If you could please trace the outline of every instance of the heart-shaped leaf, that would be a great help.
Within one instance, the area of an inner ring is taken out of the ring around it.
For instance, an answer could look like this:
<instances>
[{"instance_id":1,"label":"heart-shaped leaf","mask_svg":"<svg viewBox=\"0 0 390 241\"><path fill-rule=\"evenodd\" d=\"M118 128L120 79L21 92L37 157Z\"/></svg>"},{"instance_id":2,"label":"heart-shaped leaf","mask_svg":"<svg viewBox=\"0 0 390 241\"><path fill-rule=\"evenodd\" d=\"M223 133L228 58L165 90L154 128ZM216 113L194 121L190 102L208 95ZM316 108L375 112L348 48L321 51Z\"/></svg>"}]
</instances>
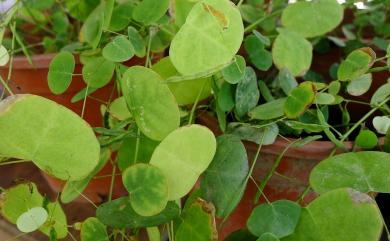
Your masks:
<instances>
[{"instance_id":1,"label":"heart-shaped leaf","mask_svg":"<svg viewBox=\"0 0 390 241\"><path fill-rule=\"evenodd\" d=\"M102 54L104 58L113 62L122 62L126 61L130 59L134 56L134 50L132 44L126 37L122 36L117 36L109 43L103 48Z\"/></svg>"},{"instance_id":2,"label":"heart-shaped leaf","mask_svg":"<svg viewBox=\"0 0 390 241\"><path fill-rule=\"evenodd\" d=\"M227 217L235 208L241 199L246 186L245 181L249 171L247 154L244 146L238 137L231 135L224 135L217 138L217 150L213 160L206 171L203 179L202 180L201 187L202 197L206 200L212 202L216 208L216 213L218 217Z\"/></svg>"},{"instance_id":3,"label":"heart-shaped leaf","mask_svg":"<svg viewBox=\"0 0 390 241\"><path fill-rule=\"evenodd\" d=\"M16 224L19 218L24 215L23 219L31 222L30 218L34 219L39 216L39 219L43 217L43 211L37 211L39 212L38 216L31 217L27 212L33 208L39 207L44 208L48 215L45 221L41 224L37 223L29 225L30 230L34 227L38 226L39 230L46 235L49 236L52 229L54 229L59 239L66 237L68 233L67 222L66 217L62 208L58 202L49 203L46 208L42 207L44 200L43 196L39 193L35 184L31 183L25 183L10 188L4 191L0 199L1 212L2 216L10 222ZM26 226L22 224L22 228L26 227L26 231L28 231ZM21 222L25 224L24 221Z\"/></svg>"},{"instance_id":4,"label":"heart-shaped leaf","mask_svg":"<svg viewBox=\"0 0 390 241\"><path fill-rule=\"evenodd\" d=\"M314 101L315 99L316 94L316 90L314 84L311 82L303 82L297 87L292 90L287 98L285 102L284 108L284 112L288 118L289 118L293 119L298 117L305 112Z\"/></svg>"},{"instance_id":5,"label":"heart-shaped leaf","mask_svg":"<svg viewBox=\"0 0 390 241\"><path fill-rule=\"evenodd\" d=\"M134 8L133 13L133 19L144 24L144 25L148 25L155 22L165 15L168 9L169 5L169 0L161 0L157 1L153 0L143 0Z\"/></svg>"},{"instance_id":6,"label":"heart-shaped leaf","mask_svg":"<svg viewBox=\"0 0 390 241\"><path fill-rule=\"evenodd\" d=\"M168 86L172 93L175 97L179 105L186 105L193 104L197 99L199 94L199 100L203 100L211 95L211 77L202 78L198 78L194 77L196 78L192 78L177 82L172 82L168 81ZM164 78L164 80L168 80L169 78L174 77L180 76L176 69L173 65L169 57L165 57L156 64L151 68Z\"/></svg>"},{"instance_id":7,"label":"heart-shaped leaf","mask_svg":"<svg viewBox=\"0 0 390 241\"><path fill-rule=\"evenodd\" d=\"M324 34L332 30L340 24L343 18L344 11L342 6L335 0L319 0L317 1L311 1L309 2L303 1L288 5L284 10L281 18L283 26L288 29L296 32L306 38L316 37Z\"/></svg>"},{"instance_id":8,"label":"heart-shaped leaf","mask_svg":"<svg viewBox=\"0 0 390 241\"><path fill-rule=\"evenodd\" d=\"M267 233L271 233L280 238L285 237L293 233L298 223L300 216L301 211L301 207L296 203L291 201L285 200L280 200L272 203L260 205L253 210L247 222L247 226L250 232L255 235L259 237Z\"/></svg>"},{"instance_id":9,"label":"heart-shaped leaf","mask_svg":"<svg viewBox=\"0 0 390 241\"><path fill-rule=\"evenodd\" d=\"M390 118L387 116L375 116L373 120L373 125L377 131L378 133L383 134L387 134L388 130L390 126Z\"/></svg>"},{"instance_id":10,"label":"heart-shaped leaf","mask_svg":"<svg viewBox=\"0 0 390 241\"><path fill-rule=\"evenodd\" d=\"M361 192L375 192L390 193L390 164L387 160L390 158L390 154L382 152L352 152L350 153L340 154L324 160L313 169L310 175L310 183L315 191L321 194L338 188L347 187L353 188Z\"/></svg>"},{"instance_id":11,"label":"heart-shaped leaf","mask_svg":"<svg viewBox=\"0 0 390 241\"><path fill-rule=\"evenodd\" d=\"M374 63L376 56L375 52L371 48L365 47L367 48L362 48L355 50L349 54L345 60L341 63L338 69L337 74L338 79L343 81L355 79L364 74L365 74Z\"/></svg>"},{"instance_id":12,"label":"heart-shaped leaf","mask_svg":"<svg viewBox=\"0 0 390 241\"><path fill-rule=\"evenodd\" d=\"M221 71L222 75L227 82L231 84L236 84L240 82L243 78L245 74L246 63L244 58L241 56L237 55L234 62L232 63Z\"/></svg>"},{"instance_id":13,"label":"heart-shaped leaf","mask_svg":"<svg viewBox=\"0 0 390 241\"><path fill-rule=\"evenodd\" d=\"M175 236L175 241L188 241L188 237L191 237L192 241L217 241L217 233L215 225L214 216L214 207L210 204L199 199L194 202L188 207L184 210L180 218L180 224L178 224L177 229Z\"/></svg>"},{"instance_id":14,"label":"heart-shaped leaf","mask_svg":"<svg viewBox=\"0 0 390 241\"><path fill-rule=\"evenodd\" d=\"M80 238L81 236L81 241L109 241L109 238L107 233L107 229L105 225L101 223L98 219L94 217L90 217L83 222L81 227Z\"/></svg>"},{"instance_id":15,"label":"heart-shaped leaf","mask_svg":"<svg viewBox=\"0 0 390 241\"><path fill-rule=\"evenodd\" d=\"M156 215L165 209L168 202L168 183L166 178L162 172L158 168L151 165L139 163L128 168L123 172L122 177L123 183L125 187L129 193L130 198L130 202L134 211L143 216L152 216Z\"/></svg>"},{"instance_id":16,"label":"heart-shaped leaf","mask_svg":"<svg viewBox=\"0 0 390 241\"><path fill-rule=\"evenodd\" d=\"M118 228L138 228L158 226L159 225L164 224L178 217L180 213L180 209L175 202L169 202L164 210L160 213L154 216L149 217L145 217L138 214L133 210L131 206L129 197L123 197L106 203L99 206L96 213L96 217L104 224L111 227Z\"/></svg>"},{"instance_id":17,"label":"heart-shaped leaf","mask_svg":"<svg viewBox=\"0 0 390 241\"><path fill-rule=\"evenodd\" d=\"M82 75L85 82L89 87L96 88L100 88L108 84L111 80L113 76L115 65L114 63L102 57L95 57L91 59L84 65L84 66L82 70Z\"/></svg>"},{"instance_id":18,"label":"heart-shaped leaf","mask_svg":"<svg viewBox=\"0 0 390 241\"><path fill-rule=\"evenodd\" d=\"M61 52L55 56L51 62L49 67L48 78L48 85L50 89L53 93L58 95L63 93L67 90L70 85L72 80L72 76L75 68L75 60L72 54L68 52Z\"/></svg>"},{"instance_id":19,"label":"heart-shaped leaf","mask_svg":"<svg viewBox=\"0 0 390 241\"><path fill-rule=\"evenodd\" d=\"M235 102L236 112L238 116L242 117L246 115L248 111L249 111L255 107L259 101L260 95L259 89L257 85L257 79L255 71L250 67L246 67L244 77L240 83L239 82L236 89Z\"/></svg>"},{"instance_id":20,"label":"heart-shaped leaf","mask_svg":"<svg viewBox=\"0 0 390 241\"><path fill-rule=\"evenodd\" d=\"M0 132L2 133L0 139L0 156L11 157L28 160L32 160L37 166L49 174L63 180L79 180L87 176L95 167L98 163L100 150L99 144L90 126L76 114L52 101L39 96L29 95L15 95L2 101L0 105Z\"/></svg>"},{"instance_id":21,"label":"heart-shaped leaf","mask_svg":"<svg viewBox=\"0 0 390 241\"><path fill-rule=\"evenodd\" d=\"M370 74L365 74L354 79L349 83L347 87L347 91L350 95L357 96L363 95L365 93L370 89L372 81L372 74L368 73Z\"/></svg>"},{"instance_id":22,"label":"heart-shaped leaf","mask_svg":"<svg viewBox=\"0 0 390 241\"><path fill-rule=\"evenodd\" d=\"M188 126L182 127L174 131L165 138L155 150L151 158L150 164L159 168L168 179L169 193L169 200L176 200L184 196L192 189L200 175L206 170L213 158L216 151L216 140L213 133L205 127L198 125L192 125Z\"/></svg>"},{"instance_id":23,"label":"heart-shaped leaf","mask_svg":"<svg viewBox=\"0 0 390 241\"><path fill-rule=\"evenodd\" d=\"M207 71L218 67L227 63L232 60L234 56L240 48L243 38L244 29L243 24L239 10L229 1L221 0L203 0L196 4L189 13L185 23L180 29L172 41L170 48L170 55L172 62L178 71L185 76Z\"/></svg>"},{"instance_id":24,"label":"heart-shaped leaf","mask_svg":"<svg viewBox=\"0 0 390 241\"><path fill-rule=\"evenodd\" d=\"M138 127L145 135L154 140L162 140L171 132L179 127L180 121L180 111L174 97L167 86L163 81L162 77L152 70L141 66L135 66L128 69L125 73L121 81L122 90L130 110L136 121Z\"/></svg>"},{"instance_id":25,"label":"heart-shaped leaf","mask_svg":"<svg viewBox=\"0 0 390 241\"><path fill-rule=\"evenodd\" d=\"M284 29L281 29L280 32L273 45L272 52L274 63L278 69L286 68L290 71L293 76L303 76L310 67L312 60L312 47L311 43L301 36L295 32Z\"/></svg>"},{"instance_id":26,"label":"heart-shaped leaf","mask_svg":"<svg viewBox=\"0 0 390 241\"><path fill-rule=\"evenodd\" d=\"M32 208L20 215L16 222L17 227L21 232L28 233L38 230L46 221L48 217L48 213L47 213L46 209L45 209L41 207L35 207L33 208Z\"/></svg>"},{"instance_id":27,"label":"heart-shaped leaf","mask_svg":"<svg viewBox=\"0 0 390 241\"><path fill-rule=\"evenodd\" d=\"M282 239L282 241L341 241L376 241L380 239L383 225L381 214L375 202L368 195L360 193L351 189L338 189L324 194L319 197L302 210L300 221L295 231L291 236Z\"/></svg>"}]
</instances>

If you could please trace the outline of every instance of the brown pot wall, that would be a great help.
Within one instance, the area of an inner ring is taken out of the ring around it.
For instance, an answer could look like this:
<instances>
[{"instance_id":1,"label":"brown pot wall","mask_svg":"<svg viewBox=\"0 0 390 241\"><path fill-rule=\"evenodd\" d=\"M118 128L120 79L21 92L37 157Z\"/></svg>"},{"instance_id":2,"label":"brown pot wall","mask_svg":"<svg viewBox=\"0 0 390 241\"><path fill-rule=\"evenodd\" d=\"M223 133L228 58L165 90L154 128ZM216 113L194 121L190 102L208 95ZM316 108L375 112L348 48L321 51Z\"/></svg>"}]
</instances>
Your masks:
<instances>
[{"instance_id":1,"label":"brown pot wall","mask_svg":"<svg viewBox=\"0 0 390 241\"><path fill-rule=\"evenodd\" d=\"M310 172L319 162L328 157L335 146L332 142L326 141L314 141L301 148L290 148L285 154L276 170L276 172L284 176L273 175L266 187L263 194L271 201L286 199L296 201L308 185ZM229 234L236 230L246 227L246 222L251 212L258 204L254 204L254 199L257 189L253 182L249 181L245 194L237 208L227 220L219 231L219 239L222 240ZM262 182L278 157L293 139L286 140L279 137L274 144L263 146L252 175L258 183ZM197 122L210 128L217 136L222 134L218 126L217 120L212 116L206 113L201 113L198 117ZM244 142L250 162L254 159L258 147L255 143L249 142ZM305 198L304 203L308 203L316 197L314 193L309 193ZM346 149L352 149L353 143L351 142L345 142ZM260 202L265 202L263 197Z\"/></svg>"}]
</instances>

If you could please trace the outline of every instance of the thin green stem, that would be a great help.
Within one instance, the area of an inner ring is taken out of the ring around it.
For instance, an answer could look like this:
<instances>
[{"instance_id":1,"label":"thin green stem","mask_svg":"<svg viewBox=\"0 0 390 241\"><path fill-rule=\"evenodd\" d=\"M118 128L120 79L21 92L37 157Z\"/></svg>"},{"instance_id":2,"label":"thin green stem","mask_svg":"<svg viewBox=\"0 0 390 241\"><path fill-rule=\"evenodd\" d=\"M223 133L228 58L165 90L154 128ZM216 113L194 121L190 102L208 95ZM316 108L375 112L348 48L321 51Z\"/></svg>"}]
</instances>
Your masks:
<instances>
[{"instance_id":1,"label":"thin green stem","mask_svg":"<svg viewBox=\"0 0 390 241\"><path fill-rule=\"evenodd\" d=\"M21 163L30 162L29 160L17 160L15 161L9 161L1 163L0 162L0 166L10 165L13 164L17 164Z\"/></svg>"},{"instance_id":2,"label":"thin green stem","mask_svg":"<svg viewBox=\"0 0 390 241\"><path fill-rule=\"evenodd\" d=\"M109 201L113 200L112 199L113 192L115 180L116 167L116 163L111 164L113 165L112 174L110 186L109 193Z\"/></svg>"},{"instance_id":3,"label":"thin green stem","mask_svg":"<svg viewBox=\"0 0 390 241\"><path fill-rule=\"evenodd\" d=\"M13 96L15 94L13 92L8 85L0 75L0 81L1 83L9 93L9 94Z\"/></svg>"},{"instance_id":4,"label":"thin green stem","mask_svg":"<svg viewBox=\"0 0 390 241\"><path fill-rule=\"evenodd\" d=\"M269 15L263 17L257 20L245 28L244 32L247 33L251 32L254 29L260 24L266 20L270 18L274 17L282 13L283 11L283 9L279 10L277 10Z\"/></svg>"},{"instance_id":5,"label":"thin green stem","mask_svg":"<svg viewBox=\"0 0 390 241\"><path fill-rule=\"evenodd\" d=\"M145 67L151 66L150 55L151 49L152 35L151 37L152 32L150 28L149 27L148 41L147 50L145 63Z\"/></svg>"},{"instance_id":6,"label":"thin green stem","mask_svg":"<svg viewBox=\"0 0 390 241\"><path fill-rule=\"evenodd\" d=\"M299 203L301 203L310 191L311 190L311 186L309 184L298 198L296 202Z\"/></svg>"},{"instance_id":7,"label":"thin green stem","mask_svg":"<svg viewBox=\"0 0 390 241\"><path fill-rule=\"evenodd\" d=\"M381 67L376 67L369 70L368 69L368 73L373 73L378 72L387 71L389 70L389 66L385 66Z\"/></svg>"},{"instance_id":8,"label":"thin green stem","mask_svg":"<svg viewBox=\"0 0 390 241\"><path fill-rule=\"evenodd\" d=\"M84 116L86 105L88 93L89 87L89 85L87 85L86 90L84 97L82 109L81 116L82 119Z\"/></svg>"},{"instance_id":9,"label":"thin green stem","mask_svg":"<svg viewBox=\"0 0 390 241\"><path fill-rule=\"evenodd\" d=\"M138 162L138 157L140 145L140 140L141 132L139 128L137 128L137 132L136 143L134 157L134 164Z\"/></svg>"},{"instance_id":10,"label":"thin green stem","mask_svg":"<svg viewBox=\"0 0 390 241\"><path fill-rule=\"evenodd\" d=\"M204 89L205 86L207 81L204 81L204 82L199 92L193 105L191 110L189 119L188 124L188 125L192 124L192 123L194 120L195 111L197 107L199 101L202 93L203 93Z\"/></svg>"},{"instance_id":11,"label":"thin green stem","mask_svg":"<svg viewBox=\"0 0 390 241\"><path fill-rule=\"evenodd\" d=\"M244 1L245 0L240 0L237 4L236 6L239 7L241 6Z\"/></svg>"},{"instance_id":12,"label":"thin green stem","mask_svg":"<svg viewBox=\"0 0 390 241\"><path fill-rule=\"evenodd\" d=\"M257 183L255 179L254 180L253 176L250 176L250 178L258 190L260 192L261 192L262 195L268 204L269 204L271 203L264 193L265 192L262 192L260 187Z\"/></svg>"}]
</instances>

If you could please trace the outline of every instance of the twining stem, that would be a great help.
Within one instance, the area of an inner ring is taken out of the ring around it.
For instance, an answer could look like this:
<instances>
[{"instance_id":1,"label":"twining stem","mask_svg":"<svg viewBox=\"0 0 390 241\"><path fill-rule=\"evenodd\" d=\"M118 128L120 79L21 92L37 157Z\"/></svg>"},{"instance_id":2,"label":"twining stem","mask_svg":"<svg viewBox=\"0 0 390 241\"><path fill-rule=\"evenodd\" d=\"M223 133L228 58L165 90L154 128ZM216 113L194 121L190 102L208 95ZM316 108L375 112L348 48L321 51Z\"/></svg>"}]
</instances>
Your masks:
<instances>
[{"instance_id":1,"label":"twining stem","mask_svg":"<svg viewBox=\"0 0 390 241\"><path fill-rule=\"evenodd\" d=\"M244 32L247 33L251 32L254 29L260 24L266 20L270 18L274 17L282 13L283 9L279 10L277 10L272 13L269 15L263 17L257 20L245 28Z\"/></svg>"}]
</instances>

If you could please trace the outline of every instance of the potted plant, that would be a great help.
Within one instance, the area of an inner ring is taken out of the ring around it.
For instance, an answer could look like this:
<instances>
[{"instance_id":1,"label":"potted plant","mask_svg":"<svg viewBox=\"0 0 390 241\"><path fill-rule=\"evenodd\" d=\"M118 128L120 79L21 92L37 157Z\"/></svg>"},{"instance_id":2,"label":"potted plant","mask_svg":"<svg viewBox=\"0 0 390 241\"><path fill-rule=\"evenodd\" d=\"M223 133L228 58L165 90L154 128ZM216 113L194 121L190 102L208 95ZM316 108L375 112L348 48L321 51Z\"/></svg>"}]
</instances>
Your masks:
<instances>
[{"instance_id":1,"label":"potted plant","mask_svg":"<svg viewBox=\"0 0 390 241\"><path fill-rule=\"evenodd\" d=\"M379 239L383 226L382 216L370 193L388 191L388 136L379 146L376 134L364 127L359 131L355 142L344 142L377 110L385 114L375 119L373 124L379 133L388 133L387 104L390 93L386 84L380 87L371 99L371 110L350 126L345 105L350 100L340 91L346 89L348 94L359 95L367 90L370 72L379 70L372 67L377 58L371 48L363 48L352 51L340 65L332 82L320 83L312 76L305 75L312 61L312 41L336 28L343 18L343 7L333 0L303 1L290 5L282 1L248 1L254 9L269 10L246 27L243 21L243 1L236 3L227 0L179 1L163 1L143 0L135 5L131 17L139 32L145 31L148 40L144 46L131 29L127 37L120 33L101 38L108 15L124 2L102 1L90 14L82 26L93 26L88 30L81 28L81 39L92 49L102 46L101 57L85 58L83 77L88 86L103 86L111 80L101 62L113 61L116 99L102 107L104 119L102 126L93 129L76 113L44 97L28 94L12 94L0 103L0 147L1 165L31 161L46 173L67 182L56 200L49 200L39 192L35 184L25 183L1 190L0 207L1 214L26 234L38 230L55 240L67 237L70 227L80 231L80 240L138 240L145 229L149 240L160 240L166 232L170 241L257 240L333 240L374 241ZM79 196L88 200L83 192L88 182L101 178L111 180L106 203L96 205L96 217L89 217L81 223L68 225L60 204L72 201ZM64 93L72 78L75 64L73 54L61 51L51 62L48 75L50 89L56 93ZM153 65L151 61L152 32L156 29L173 34L164 48L169 46L169 55ZM133 51L140 50L145 46L145 65L128 67L122 64ZM342 110L343 122L328 123L331 106ZM299 205L312 188L319 196L304 208ZM128 193L119 198L114 197L118 177ZM280 27L251 32L266 20ZM109 177L97 173L109 162L114 165ZM244 224L231 212L249 207L250 212L243 212ZM280 194L289 183L299 182L291 187L296 194ZM236 55L243 44L246 58ZM216 138L216 125L225 133ZM360 148L383 150L355 152ZM278 139L277 135L288 135L290 139ZM269 76L265 81L258 81L258 76ZM211 118L203 112L215 113L216 118ZM246 228L226 236L245 224ZM310 186L307 181L310 170L319 163L310 174ZM257 145L246 143L241 140L255 141ZM166 29L163 23L169 23L173 28ZM198 122L208 127L193 123L198 115ZM266 204L257 203L260 196ZM274 180L275 175L280 176L279 182ZM319 142L320 138L332 140ZM265 36L274 33L272 39ZM86 89L83 100L89 94Z\"/></svg>"}]
</instances>

